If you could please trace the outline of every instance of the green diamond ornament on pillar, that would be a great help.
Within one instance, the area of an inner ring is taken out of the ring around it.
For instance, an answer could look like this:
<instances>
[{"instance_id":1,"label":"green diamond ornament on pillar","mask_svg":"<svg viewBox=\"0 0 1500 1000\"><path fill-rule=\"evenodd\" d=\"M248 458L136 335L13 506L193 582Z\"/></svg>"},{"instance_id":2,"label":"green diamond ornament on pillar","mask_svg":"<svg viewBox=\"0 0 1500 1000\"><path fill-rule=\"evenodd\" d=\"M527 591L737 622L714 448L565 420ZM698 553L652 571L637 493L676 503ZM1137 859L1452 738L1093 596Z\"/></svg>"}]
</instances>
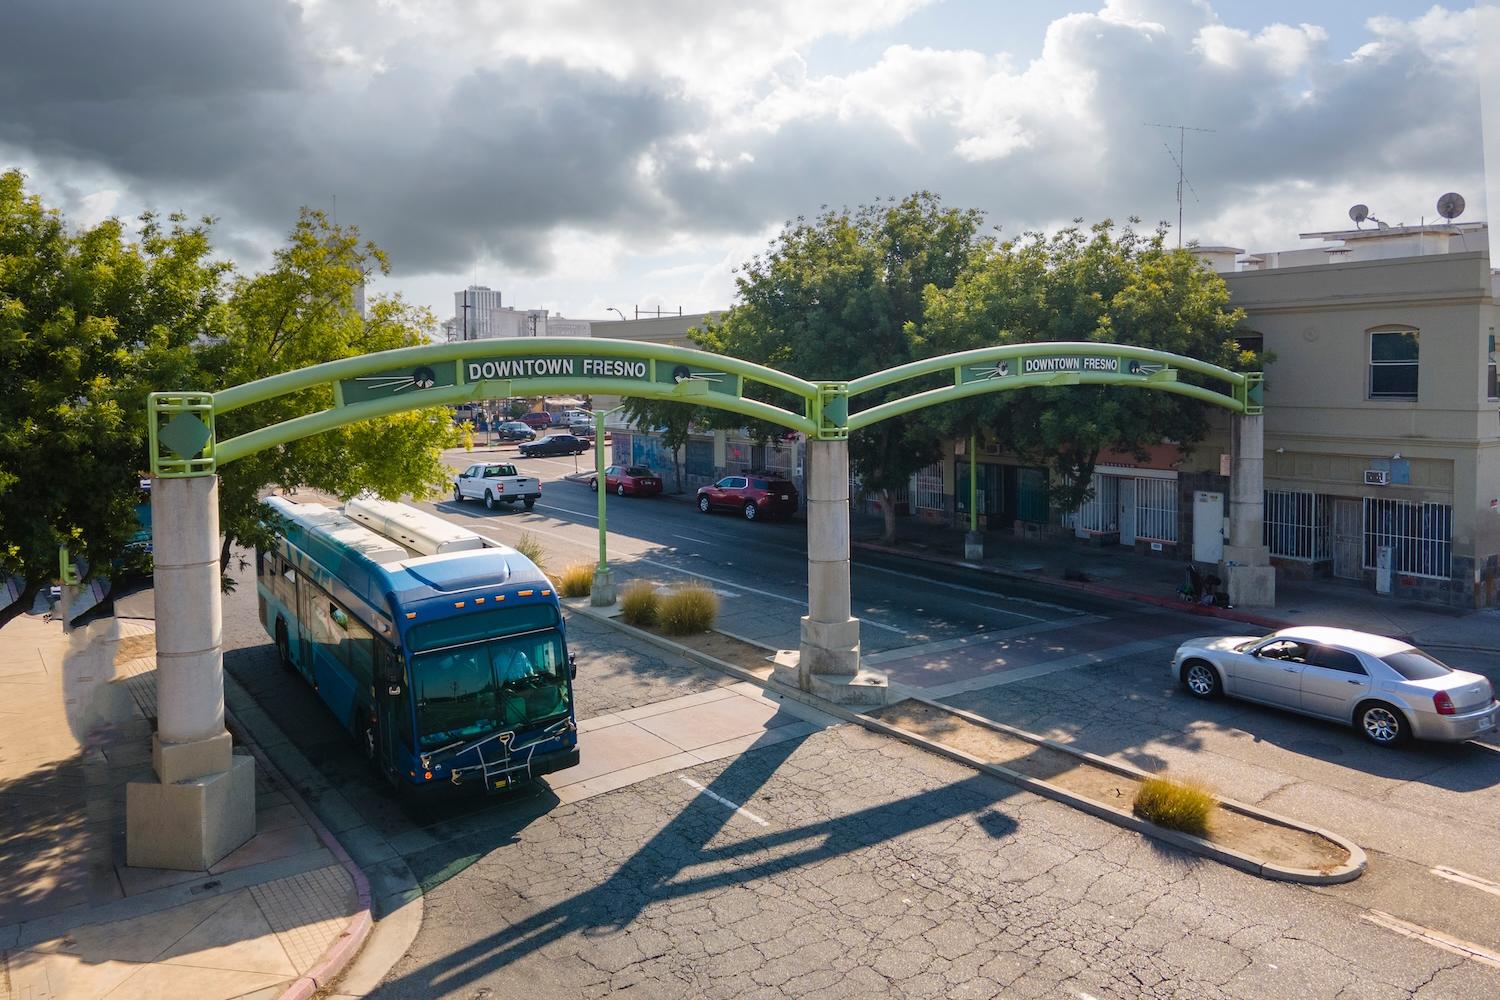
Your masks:
<instances>
[{"instance_id":1,"label":"green diamond ornament on pillar","mask_svg":"<svg viewBox=\"0 0 1500 1000\"><path fill-rule=\"evenodd\" d=\"M211 475L215 473L213 411L213 399L210 393L152 393L148 400L152 476L169 478Z\"/></svg>"}]
</instances>

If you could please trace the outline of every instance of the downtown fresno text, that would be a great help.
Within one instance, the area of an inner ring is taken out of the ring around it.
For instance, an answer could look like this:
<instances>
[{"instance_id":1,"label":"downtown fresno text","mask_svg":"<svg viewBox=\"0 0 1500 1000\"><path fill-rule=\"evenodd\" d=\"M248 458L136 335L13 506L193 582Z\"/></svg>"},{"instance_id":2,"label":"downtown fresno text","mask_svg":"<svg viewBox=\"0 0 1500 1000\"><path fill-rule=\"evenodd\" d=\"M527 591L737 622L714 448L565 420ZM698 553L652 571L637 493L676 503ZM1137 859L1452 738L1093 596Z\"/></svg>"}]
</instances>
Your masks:
<instances>
[{"instance_id":1,"label":"downtown fresno text","mask_svg":"<svg viewBox=\"0 0 1500 1000\"><path fill-rule=\"evenodd\" d=\"M494 379L557 376L611 377L645 380L648 376L648 362L643 360L596 358L521 358L475 361L467 362L467 380L471 382Z\"/></svg>"}]
</instances>

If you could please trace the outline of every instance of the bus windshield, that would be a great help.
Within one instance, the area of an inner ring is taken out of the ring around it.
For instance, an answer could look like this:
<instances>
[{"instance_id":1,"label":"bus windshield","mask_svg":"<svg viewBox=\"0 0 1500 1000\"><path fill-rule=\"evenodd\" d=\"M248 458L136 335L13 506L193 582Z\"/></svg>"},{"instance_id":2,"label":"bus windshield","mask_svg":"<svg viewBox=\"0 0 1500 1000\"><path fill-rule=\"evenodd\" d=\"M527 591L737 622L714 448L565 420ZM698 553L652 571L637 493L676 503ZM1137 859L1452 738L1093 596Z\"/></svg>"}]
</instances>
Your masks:
<instances>
[{"instance_id":1,"label":"bus windshield","mask_svg":"<svg viewBox=\"0 0 1500 1000\"><path fill-rule=\"evenodd\" d=\"M428 751L488 735L499 730L544 723L567 713L568 705L562 638L557 629L549 629L421 653L412 659L412 672L417 704L418 743L421 750Z\"/></svg>"}]
</instances>

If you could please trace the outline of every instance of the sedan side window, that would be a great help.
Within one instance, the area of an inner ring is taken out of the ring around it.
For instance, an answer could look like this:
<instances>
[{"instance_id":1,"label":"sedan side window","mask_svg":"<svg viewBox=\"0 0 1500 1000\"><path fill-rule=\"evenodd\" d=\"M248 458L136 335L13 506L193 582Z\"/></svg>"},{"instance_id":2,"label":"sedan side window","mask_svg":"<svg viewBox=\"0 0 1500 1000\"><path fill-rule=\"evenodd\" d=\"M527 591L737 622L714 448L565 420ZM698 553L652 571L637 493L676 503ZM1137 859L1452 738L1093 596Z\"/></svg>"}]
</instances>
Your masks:
<instances>
[{"instance_id":1,"label":"sedan side window","mask_svg":"<svg viewBox=\"0 0 1500 1000\"><path fill-rule=\"evenodd\" d=\"M1366 671L1356 654L1345 650L1324 646L1313 646L1309 652L1308 662L1314 665L1355 675L1365 675Z\"/></svg>"},{"instance_id":2,"label":"sedan side window","mask_svg":"<svg viewBox=\"0 0 1500 1000\"><path fill-rule=\"evenodd\" d=\"M1305 649L1302 644L1291 640L1278 640L1266 644L1258 649L1255 655L1265 658L1296 662L1307 662Z\"/></svg>"}]
</instances>

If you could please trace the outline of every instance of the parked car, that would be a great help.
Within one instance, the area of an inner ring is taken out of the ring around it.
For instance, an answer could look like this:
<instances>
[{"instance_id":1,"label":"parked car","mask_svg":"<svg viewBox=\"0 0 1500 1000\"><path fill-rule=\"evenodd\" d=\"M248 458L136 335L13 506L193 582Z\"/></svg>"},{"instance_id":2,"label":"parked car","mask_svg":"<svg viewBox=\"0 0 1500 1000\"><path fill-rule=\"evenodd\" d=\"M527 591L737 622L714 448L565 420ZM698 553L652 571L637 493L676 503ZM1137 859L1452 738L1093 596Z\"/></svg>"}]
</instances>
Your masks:
<instances>
[{"instance_id":1,"label":"parked car","mask_svg":"<svg viewBox=\"0 0 1500 1000\"><path fill-rule=\"evenodd\" d=\"M523 413L518 419L532 429L539 430L551 427L554 421L551 414L541 411Z\"/></svg>"},{"instance_id":2,"label":"parked car","mask_svg":"<svg viewBox=\"0 0 1500 1000\"><path fill-rule=\"evenodd\" d=\"M499 502L513 506L518 502L524 503L525 510L531 510L542 494L539 479L520 475L513 464L480 463L470 466L455 479L453 495L456 503L469 499L482 499L487 509L493 510Z\"/></svg>"},{"instance_id":3,"label":"parked car","mask_svg":"<svg viewBox=\"0 0 1500 1000\"><path fill-rule=\"evenodd\" d=\"M540 440L520 445L518 450L521 457L538 457L581 454L590 447L590 442L571 434L562 433L551 435Z\"/></svg>"},{"instance_id":4,"label":"parked car","mask_svg":"<svg viewBox=\"0 0 1500 1000\"><path fill-rule=\"evenodd\" d=\"M1436 658L1404 641L1341 628L1298 626L1259 637L1196 638L1180 645L1172 662L1173 677L1198 699L1229 695L1355 726L1373 743L1387 747L1411 738L1456 742L1494 733L1500 711L1490 681L1481 675L1451 668Z\"/></svg>"},{"instance_id":5,"label":"parked car","mask_svg":"<svg viewBox=\"0 0 1500 1000\"><path fill-rule=\"evenodd\" d=\"M797 511L799 500L797 490L790 481L768 475L741 474L728 476L709 486L700 487L697 492L697 500L700 511L708 513L715 509L731 509L739 511L748 521L777 516L789 517Z\"/></svg>"},{"instance_id":6,"label":"parked car","mask_svg":"<svg viewBox=\"0 0 1500 1000\"><path fill-rule=\"evenodd\" d=\"M596 429L593 420L587 421L578 421L568 425L568 431L578 437L593 438L596 436Z\"/></svg>"},{"instance_id":7,"label":"parked car","mask_svg":"<svg viewBox=\"0 0 1500 1000\"><path fill-rule=\"evenodd\" d=\"M525 423L518 421L510 421L498 424L495 429L496 436L503 442L530 441L535 438L536 432Z\"/></svg>"},{"instance_id":8,"label":"parked car","mask_svg":"<svg viewBox=\"0 0 1500 1000\"><path fill-rule=\"evenodd\" d=\"M629 495L644 496L658 496L663 490L662 480L652 469L642 466L610 466L605 469L605 489L621 497ZM591 489L597 492L599 484L597 475L590 479Z\"/></svg>"}]
</instances>

